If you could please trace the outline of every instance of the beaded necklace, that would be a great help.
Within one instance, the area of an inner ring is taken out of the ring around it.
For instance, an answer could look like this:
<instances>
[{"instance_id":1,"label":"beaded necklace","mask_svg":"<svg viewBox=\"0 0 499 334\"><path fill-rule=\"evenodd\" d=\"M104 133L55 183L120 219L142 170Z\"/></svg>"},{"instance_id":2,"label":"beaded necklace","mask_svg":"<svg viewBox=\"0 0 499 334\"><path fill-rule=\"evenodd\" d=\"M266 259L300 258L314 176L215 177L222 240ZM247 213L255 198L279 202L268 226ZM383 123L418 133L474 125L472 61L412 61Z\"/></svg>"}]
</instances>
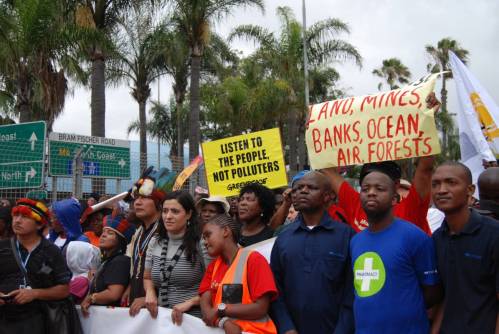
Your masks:
<instances>
[{"instance_id":1,"label":"beaded necklace","mask_svg":"<svg viewBox=\"0 0 499 334\"><path fill-rule=\"evenodd\" d=\"M146 235L144 240L142 240L147 230L142 226L139 234L134 244L133 253L133 272L135 272L135 278L140 280L140 274L142 270L142 259L145 254L146 250L151 239L156 231L158 226L158 222L155 222L153 226L147 235Z\"/></svg>"}]
</instances>

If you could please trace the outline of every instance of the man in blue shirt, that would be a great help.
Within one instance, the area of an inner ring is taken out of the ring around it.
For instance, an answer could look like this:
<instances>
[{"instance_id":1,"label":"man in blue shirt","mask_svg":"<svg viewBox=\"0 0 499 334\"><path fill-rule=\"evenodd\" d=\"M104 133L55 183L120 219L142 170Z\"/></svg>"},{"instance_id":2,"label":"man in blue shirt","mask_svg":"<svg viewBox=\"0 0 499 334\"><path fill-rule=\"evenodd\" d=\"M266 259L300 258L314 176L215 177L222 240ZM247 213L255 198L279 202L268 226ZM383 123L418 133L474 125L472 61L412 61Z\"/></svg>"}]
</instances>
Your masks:
<instances>
[{"instance_id":1,"label":"man in blue shirt","mask_svg":"<svg viewBox=\"0 0 499 334\"><path fill-rule=\"evenodd\" d=\"M292 184L292 202L299 214L295 221L278 236L271 253L271 266L279 292L279 297L272 305L273 318L280 333L291 334L303 334L332 333L345 334L354 333L352 309L353 296L352 275L350 268L349 243L355 232L348 225L332 220L326 211L331 199L331 186L326 177L318 172L310 172Z\"/></svg>"},{"instance_id":2,"label":"man in blue shirt","mask_svg":"<svg viewBox=\"0 0 499 334\"><path fill-rule=\"evenodd\" d=\"M437 302L441 297L441 291L438 281L434 248L431 238L414 225L393 216L392 209L396 202L395 182L387 175L380 171L372 171L361 179L360 201L367 216L369 227L352 238L351 251L355 290L354 313L356 333L412 334L429 332L429 323L426 313L426 308Z\"/></svg>"}]
</instances>

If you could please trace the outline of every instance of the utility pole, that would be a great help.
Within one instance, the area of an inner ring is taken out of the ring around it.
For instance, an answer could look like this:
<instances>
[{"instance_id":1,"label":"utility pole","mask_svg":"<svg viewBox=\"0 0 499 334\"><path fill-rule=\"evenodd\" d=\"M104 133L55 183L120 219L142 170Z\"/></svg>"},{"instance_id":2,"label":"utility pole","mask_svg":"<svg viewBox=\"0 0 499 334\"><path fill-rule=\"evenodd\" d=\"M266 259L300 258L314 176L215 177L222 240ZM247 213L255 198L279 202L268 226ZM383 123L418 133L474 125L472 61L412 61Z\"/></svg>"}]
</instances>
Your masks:
<instances>
[{"instance_id":1,"label":"utility pole","mask_svg":"<svg viewBox=\"0 0 499 334\"><path fill-rule=\"evenodd\" d=\"M303 48L303 52L304 84L304 100L305 110L303 111L305 115L308 113L310 101L309 94L309 83L308 60L308 49L306 31L307 31L306 14L306 7L305 0L302 0L302 11L303 19L302 30ZM304 117L300 117L299 136L298 147L298 156L299 168L302 169L307 165L307 150L305 146L305 134Z\"/></svg>"},{"instance_id":2,"label":"utility pole","mask_svg":"<svg viewBox=\"0 0 499 334\"><path fill-rule=\"evenodd\" d=\"M82 199L82 187L83 167L83 163L82 156L85 146L81 146L76 152L74 156L72 164L73 182L73 197L77 198L78 199Z\"/></svg>"},{"instance_id":3,"label":"utility pole","mask_svg":"<svg viewBox=\"0 0 499 334\"><path fill-rule=\"evenodd\" d=\"M307 112L308 112L309 104L309 89L308 76L309 78L308 69L308 61L306 37L307 24L306 23L306 9L305 0L302 0L302 4L303 24L303 29L302 33L303 39L303 46L304 68L304 78L305 100L305 107Z\"/></svg>"},{"instance_id":4,"label":"utility pole","mask_svg":"<svg viewBox=\"0 0 499 334\"><path fill-rule=\"evenodd\" d=\"M158 171L160 168L160 164L161 160L160 155L160 139L158 134L157 141L157 167ZM158 104L160 104L160 77L158 77Z\"/></svg>"}]
</instances>

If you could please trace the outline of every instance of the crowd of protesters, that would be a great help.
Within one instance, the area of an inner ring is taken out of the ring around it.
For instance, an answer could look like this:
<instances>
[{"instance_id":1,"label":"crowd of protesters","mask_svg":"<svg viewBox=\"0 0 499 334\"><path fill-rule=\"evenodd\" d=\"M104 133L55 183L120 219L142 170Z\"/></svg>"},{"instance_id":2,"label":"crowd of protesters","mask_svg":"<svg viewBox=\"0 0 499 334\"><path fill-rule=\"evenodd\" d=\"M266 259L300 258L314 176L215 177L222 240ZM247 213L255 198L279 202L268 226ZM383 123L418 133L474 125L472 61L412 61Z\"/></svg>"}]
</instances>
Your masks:
<instances>
[{"instance_id":1,"label":"crowd of protesters","mask_svg":"<svg viewBox=\"0 0 499 334\"><path fill-rule=\"evenodd\" d=\"M25 198L16 201L0 200L0 333L79 333L81 329L76 311L64 313L70 318L56 330L49 330L54 319L47 310L62 305L73 309L79 303L83 316L91 317L94 306L128 307L131 318L143 310L156 319L159 307L170 308L174 325L181 325L184 313L200 318L209 326L222 328L226 333L450 333L495 333L499 328L499 167L490 166L479 176L476 193L469 168L459 162L446 162L436 166L432 156L418 159L412 183L402 179L400 166L392 161L365 164L360 172L358 192L335 168L299 172L288 187L277 192L258 184L248 184L233 198L196 193L194 197L186 191L171 191L171 182L164 169L156 171L150 168L135 182L126 199L114 202L111 207L91 208L103 198L94 192L85 203L72 198L51 203ZM252 247L276 236L269 261Z\"/></svg>"}]
</instances>

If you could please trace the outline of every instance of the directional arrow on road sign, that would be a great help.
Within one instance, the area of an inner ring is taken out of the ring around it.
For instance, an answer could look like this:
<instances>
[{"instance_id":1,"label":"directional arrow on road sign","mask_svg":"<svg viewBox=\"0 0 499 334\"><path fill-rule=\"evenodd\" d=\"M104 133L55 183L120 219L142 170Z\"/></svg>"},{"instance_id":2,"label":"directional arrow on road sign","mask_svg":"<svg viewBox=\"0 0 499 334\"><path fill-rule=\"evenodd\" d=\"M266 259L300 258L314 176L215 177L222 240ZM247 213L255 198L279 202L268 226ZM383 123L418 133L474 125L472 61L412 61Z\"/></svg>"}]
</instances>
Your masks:
<instances>
[{"instance_id":1,"label":"directional arrow on road sign","mask_svg":"<svg viewBox=\"0 0 499 334\"><path fill-rule=\"evenodd\" d=\"M123 159L123 158L119 160L118 164L122 169L126 164L126 163Z\"/></svg>"},{"instance_id":2,"label":"directional arrow on road sign","mask_svg":"<svg viewBox=\"0 0 499 334\"><path fill-rule=\"evenodd\" d=\"M45 157L46 129L46 124L42 121L32 122L0 126L0 189L33 188L40 188L43 184L44 165Z\"/></svg>"},{"instance_id":3,"label":"directional arrow on road sign","mask_svg":"<svg viewBox=\"0 0 499 334\"><path fill-rule=\"evenodd\" d=\"M28 181L36 176L36 174L37 174L35 169L31 166L30 165L30 170L26 172L25 177L25 183L28 183Z\"/></svg>"},{"instance_id":4,"label":"directional arrow on road sign","mask_svg":"<svg viewBox=\"0 0 499 334\"><path fill-rule=\"evenodd\" d=\"M45 122L41 121L39 122L24 123L0 126L0 165L15 163L39 161L43 161L45 154L45 135L46 129Z\"/></svg>"},{"instance_id":5,"label":"directional arrow on road sign","mask_svg":"<svg viewBox=\"0 0 499 334\"><path fill-rule=\"evenodd\" d=\"M27 162L0 166L0 189L13 189L38 188L43 186L43 160L38 162Z\"/></svg>"},{"instance_id":6,"label":"directional arrow on road sign","mask_svg":"<svg viewBox=\"0 0 499 334\"><path fill-rule=\"evenodd\" d=\"M34 151L36 142L38 139L35 133L36 132L32 132L31 136L29 140L31 143L31 151Z\"/></svg>"}]
</instances>

